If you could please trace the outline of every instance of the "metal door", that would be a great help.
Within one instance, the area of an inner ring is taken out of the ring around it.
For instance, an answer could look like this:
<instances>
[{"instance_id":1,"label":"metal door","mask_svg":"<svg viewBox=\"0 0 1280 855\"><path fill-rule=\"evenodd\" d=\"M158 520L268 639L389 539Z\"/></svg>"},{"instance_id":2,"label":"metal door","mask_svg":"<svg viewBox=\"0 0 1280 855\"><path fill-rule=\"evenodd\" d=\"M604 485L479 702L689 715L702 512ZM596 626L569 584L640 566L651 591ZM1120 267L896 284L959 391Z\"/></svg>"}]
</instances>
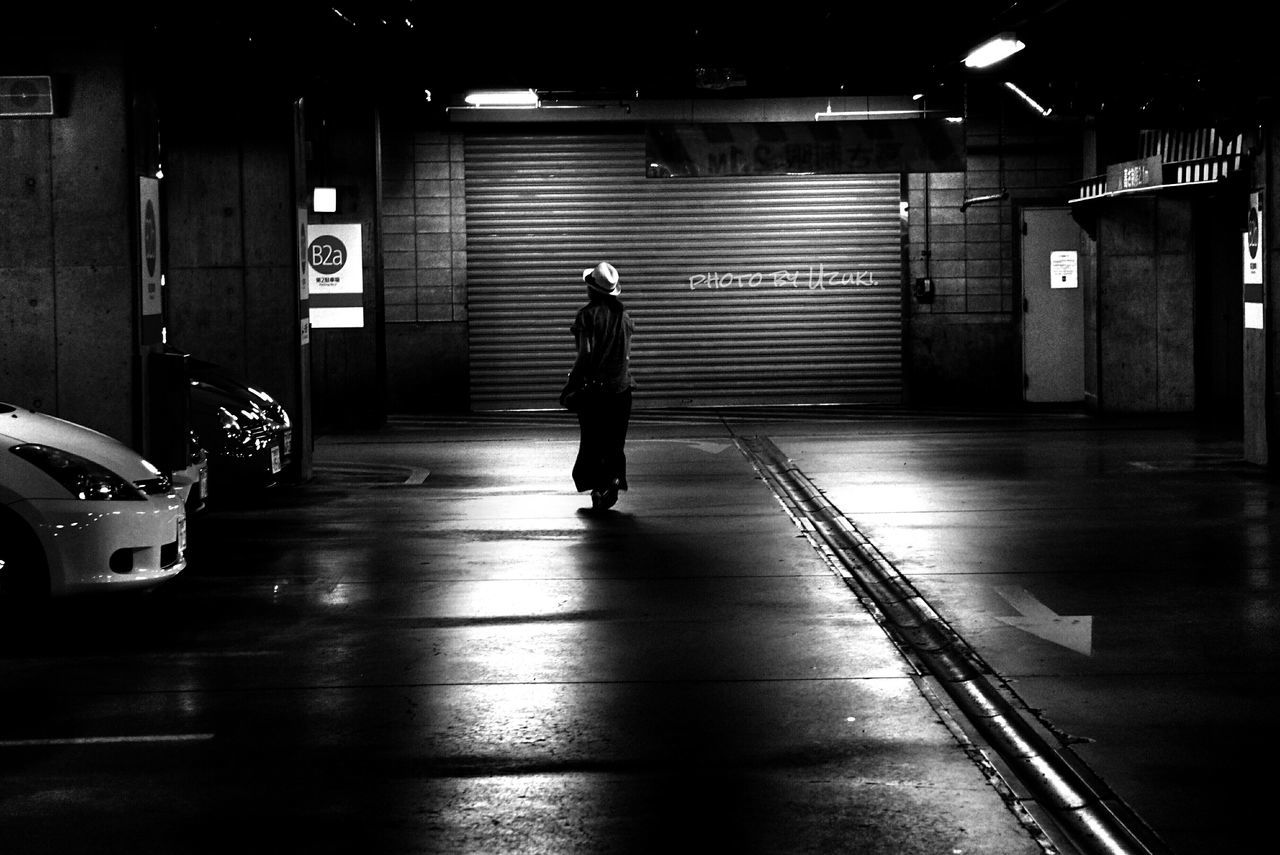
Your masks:
<instances>
[{"instance_id":1,"label":"metal door","mask_svg":"<svg viewBox=\"0 0 1280 855\"><path fill-rule=\"evenodd\" d=\"M468 136L466 143L467 270L471 403L476 410L554 407L573 355L569 324L586 297L581 271L604 259L616 265L622 277L622 297L637 325L631 363L638 385L637 406L898 402L902 395L902 246L901 179L898 174L782 175L655 179L647 177L644 137L638 133L566 134Z\"/></svg>"},{"instance_id":2,"label":"metal door","mask_svg":"<svg viewBox=\"0 0 1280 855\"><path fill-rule=\"evenodd\" d=\"M1079 266L1080 229L1066 208L1024 209L1021 261L1023 300L1023 346L1024 400L1030 403L1068 403L1084 399L1084 354L1083 291Z\"/></svg>"}]
</instances>

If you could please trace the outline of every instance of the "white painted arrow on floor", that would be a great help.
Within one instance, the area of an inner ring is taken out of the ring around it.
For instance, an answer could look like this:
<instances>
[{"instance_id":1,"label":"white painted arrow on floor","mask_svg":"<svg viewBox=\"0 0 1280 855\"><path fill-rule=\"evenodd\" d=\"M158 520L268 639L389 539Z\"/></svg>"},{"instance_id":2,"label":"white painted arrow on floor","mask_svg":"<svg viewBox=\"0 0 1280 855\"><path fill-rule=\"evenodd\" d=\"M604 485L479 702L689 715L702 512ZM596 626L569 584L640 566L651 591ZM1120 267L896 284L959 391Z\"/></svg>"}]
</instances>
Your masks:
<instances>
[{"instance_id":1,"label":"white painted arrow on floor","mask_svg":"<svg viewBox=\"0 0 1280 855\"><path fill-rule=\"evenodd\" d=\"M1092 636L1092 616L1061 616L1038 600L1024 588L1012 586L996 586L994 590L1013 608L1018 612L1019 616L996 616L998 620L1010 626L1020 629L1046 641L1062 646L1086 656L1091 656Z\"/></svg>"},{"instance_id":2,"label":"white painted arrow on floor","mask_svg":"<svg viewBox=\"0 0 1280 855\"><path fill-rule=\"evenodd\" d=\"M637 442L645 441L652 442L675 443L691 447L697 450L714 455L722 452L729 448L733 447L731 443L723 442L690 440L682 439L657 439L653 440L638 440Z\"/></svg>"}]
</instances>

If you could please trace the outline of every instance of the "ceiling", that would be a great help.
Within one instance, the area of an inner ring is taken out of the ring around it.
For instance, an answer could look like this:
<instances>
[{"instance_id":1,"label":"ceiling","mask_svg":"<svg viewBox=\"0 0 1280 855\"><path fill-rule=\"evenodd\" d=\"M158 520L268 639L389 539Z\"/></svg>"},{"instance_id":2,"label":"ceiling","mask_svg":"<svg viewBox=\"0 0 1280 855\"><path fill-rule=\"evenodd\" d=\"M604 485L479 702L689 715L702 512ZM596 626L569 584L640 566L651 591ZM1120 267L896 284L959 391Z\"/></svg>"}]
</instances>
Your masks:
<instances>
[{"instance_id":1,"label":"ceiling","mask_svg":"<svg viewBox=\"0 0 1280 855\"><path fill-rule=\"evenodd\" d=\"M647 6L479 3L463 0L446 5L426 0L304 0L290 4L223 0L214 5L143 2L81 18L78 31L61 21L31 25L55 44L114 31L136 40L165 66L185 63L213 76L266 66L279 81L349 83L359 91L419 93L428 88L440 104L474 87L517 87L588 96L643 98L718 98L928 94L941 98L960 98L967 85L1009 80L1059 115L1147 115L1154 121L1204 122L1249 111L1276 87L1263 57L1221 34L1230 29L1206 27L1155 4L1113 0L953 0L949 2L807 3L765 6L696 0ZM1015 31L1027 48L990 71L975 72L962 66L967 49L1000 31ZM1247 11L1230 14L1247 24Z\"/></svg>"}]
</instances>

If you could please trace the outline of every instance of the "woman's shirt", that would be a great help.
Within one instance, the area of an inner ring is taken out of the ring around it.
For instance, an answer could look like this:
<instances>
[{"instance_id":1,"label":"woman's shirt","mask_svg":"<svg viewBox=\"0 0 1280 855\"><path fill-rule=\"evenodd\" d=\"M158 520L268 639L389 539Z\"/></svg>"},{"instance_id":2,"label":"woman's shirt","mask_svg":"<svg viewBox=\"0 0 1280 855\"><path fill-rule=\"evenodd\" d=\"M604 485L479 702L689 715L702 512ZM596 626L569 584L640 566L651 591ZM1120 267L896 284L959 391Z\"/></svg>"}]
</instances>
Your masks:
<instances>
[{"instance_id":1,"label":"woman's shirt","mask_svg":"<svg viewBox=\"0 0 1280 855\"><path fill-rule=\"evenodd\" d=\"M570 376L602 380L607 390L614 392L626 391L635 387L630 371L630 343L635 324L619 300L611 297L593 297L590 303L577 312L571 329L577 345L577 356Z\"/></svg>"}]
</instances>

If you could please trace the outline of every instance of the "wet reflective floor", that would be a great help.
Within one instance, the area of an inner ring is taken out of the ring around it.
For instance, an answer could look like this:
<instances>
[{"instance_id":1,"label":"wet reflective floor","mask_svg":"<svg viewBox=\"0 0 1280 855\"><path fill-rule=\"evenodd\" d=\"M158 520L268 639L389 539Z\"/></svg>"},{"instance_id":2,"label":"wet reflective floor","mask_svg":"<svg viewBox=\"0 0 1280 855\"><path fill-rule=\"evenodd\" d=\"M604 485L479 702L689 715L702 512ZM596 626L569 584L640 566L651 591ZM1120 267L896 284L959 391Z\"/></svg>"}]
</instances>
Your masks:
<instances>
[{"instance_id":1,"label":"wet reflective floor","mask_svg":"<svg viewBox=\"0 0 1280 855\"><path fill-rule=\"evenodd\" d=\"M0 626L0 849L7 853L284 851L389 853L806 852L905 853L1252 852L1269 840L1280 607L1274 572L1276 484L1241 458L1240 441L1173 420L1105 421L1074 415L920 414L857 409L637 412L628 446L630 490L610 512L593 513L569 481L577 427L560 413L393 420L382 432L318 437L311 482L239 505L225 502L190 522L190 569L173 584L145 597L67 602ZM766 441L960 644L968 663L1101 800L1132 839L1108 845L1080 832L969 712L819 538L807 507L781 496L758 446Z\"/></svg>"}]
</instances>

